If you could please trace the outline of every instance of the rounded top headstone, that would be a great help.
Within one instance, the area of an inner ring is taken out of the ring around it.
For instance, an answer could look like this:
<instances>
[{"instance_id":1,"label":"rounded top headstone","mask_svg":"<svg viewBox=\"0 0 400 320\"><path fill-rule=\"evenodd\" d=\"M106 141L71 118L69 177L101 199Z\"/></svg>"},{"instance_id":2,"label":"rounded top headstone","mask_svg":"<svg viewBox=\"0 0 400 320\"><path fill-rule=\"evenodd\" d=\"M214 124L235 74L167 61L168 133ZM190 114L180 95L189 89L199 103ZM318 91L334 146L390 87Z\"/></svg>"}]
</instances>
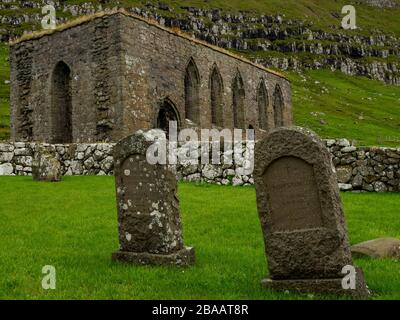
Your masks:
<instances>
[{"instance_id":1,"label":"rounded top headstone","mask_svg":"<svg viewBox=\"0 0 400 320\"><path fill-rule=\"evenodd\" d=\"M346 265L352 263L347 233L335 170L332 162L331 155L318 135L308 129L297 127L283 127L272 131L267 137L256 143L254 177L256 188L258 209L264 233L267 254L269 258L269 267L272 277L280 278L334 277L339 275L342 268Z\"/></svg>"}]
</instances>

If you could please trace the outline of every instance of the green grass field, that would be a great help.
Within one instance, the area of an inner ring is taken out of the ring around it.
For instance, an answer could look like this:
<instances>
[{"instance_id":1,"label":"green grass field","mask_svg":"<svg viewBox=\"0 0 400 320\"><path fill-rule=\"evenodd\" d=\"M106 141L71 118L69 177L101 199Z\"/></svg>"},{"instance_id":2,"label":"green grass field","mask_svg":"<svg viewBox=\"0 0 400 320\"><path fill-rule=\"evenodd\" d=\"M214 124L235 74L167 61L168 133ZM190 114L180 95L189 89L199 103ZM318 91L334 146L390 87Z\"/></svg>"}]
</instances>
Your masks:
<instances>
[{"instance_id":1,"label":"green grass field","mask_svg":"<svg viewBox=\"0 0 400 320\"><path fill-rule=\"evenodd\" d=\"M190 268L144 267L129 266L111 262L111 253L118 248L114 184L113 177L66 177L62 183L38 183L27 177L0 177L0 289L0 299L227 299L302 299L333 298L327 297L279 293L262 289L260 281L267 273L261 230L257 215L254 188L238 188L207 185L181 184L179 191L184 229L185 244L195 246L197 257L197 264ZM400 237L399 194L342 194L352 243L383 236ZM355 264L363 268L374 299L400 299L400 262L393 260L356 259ZM41 272L43 265L54 265L57 271L57 290L44 291L41 286L42 276Z\"/></svg>"}]
</instances>

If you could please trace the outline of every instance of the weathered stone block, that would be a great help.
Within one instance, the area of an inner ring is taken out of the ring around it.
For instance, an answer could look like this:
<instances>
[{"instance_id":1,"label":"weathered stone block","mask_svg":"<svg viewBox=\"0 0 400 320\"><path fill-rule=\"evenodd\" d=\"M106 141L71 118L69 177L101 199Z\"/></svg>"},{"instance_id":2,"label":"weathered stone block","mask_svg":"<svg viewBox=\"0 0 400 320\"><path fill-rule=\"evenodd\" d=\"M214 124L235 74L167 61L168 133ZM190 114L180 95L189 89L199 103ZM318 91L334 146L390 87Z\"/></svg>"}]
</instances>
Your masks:
<instances>
[{"instance_id":1,"label":"weathered stone block","mask_svg":"<svg viewBox=\"0 0 400 320\"><path fill-rule=\"evenodd\" d=\"M38 147L34 154L34 158L32 162L32 175L34 180L39 181L53 182L57 182L61 181L62 177L62 170L60 161L55 157L54 153L49 150L42 147Z\"/></svg>"},{"instance_id":2,"label":"weathered stone block","mask_svg":"<svg viewBox=\"0 0 400 320\"><path fill-rule=\"evenodd\" d=\"M336 170L338 178L338 182L341 183L345 184L349 182L352 177L352 171L353 171L351 166L340 166L336 168Z\"/></svg>"},{"instance_id":3,"label":"weathered stone block","mask_svg":"<svg viewBox=\"0 0 400 320\"><path fill-rule=\"evenodd\" d=\"M184 247L183 242L179 208L179 199L177 193L177 183L175 174L168 165L150 164L146 156L147 149L157 141L165 141L165 134L161 131L156 132L139 132L120 141L114 148L114 156L118 217L120 250L112 255L114 260L143 264L165 264L188 265L194 262L194 249Z\"/></svg>"},{"instance_id":4,"label":"weathered stone block","mask_svg":"<svg viewBox=\"0 0 400 320\"><path fill-rule=\"evenodd\" d=\"M12 175L14 170L14 169L11 163L0 164L0 176L5 176Z\"/></svg>"}]
</instances>

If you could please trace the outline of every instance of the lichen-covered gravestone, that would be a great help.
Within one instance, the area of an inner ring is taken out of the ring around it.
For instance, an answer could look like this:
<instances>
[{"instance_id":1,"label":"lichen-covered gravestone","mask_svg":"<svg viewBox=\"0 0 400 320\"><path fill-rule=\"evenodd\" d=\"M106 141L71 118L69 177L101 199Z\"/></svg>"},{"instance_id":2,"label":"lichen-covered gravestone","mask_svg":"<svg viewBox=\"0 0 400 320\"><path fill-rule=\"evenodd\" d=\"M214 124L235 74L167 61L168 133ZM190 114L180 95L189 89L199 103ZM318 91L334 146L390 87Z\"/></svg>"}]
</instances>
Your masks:
<instances>
[{"instance_id":1,"label":"lichen-covered gravestone","mask_svg":"<svg viewBox=\"0 0 400 320\"><path fill-rule=\"evenodd\" d=\"M177 194L177 182L174 172L167 165L149 164L146 157L146 151L154 142L156 138L165 135L161 132L153 130L145 133L138 132L120 141L114 148L114 158L118 216L120 250L112 255L113 260L137 264L164 265L189 265L194 263L195 257L194 249L183 245L182 231L179 208L179 200Z\"/></svg>"},{"instance_id":2,"label":"lichen-covered gravestone","mask_svg":"<svg viewBox=\"0 0 400 320\"><path fill-rule=\"evenodd\" d=\"M32 176L34 180L39 181L53 182L57 182L61 181L62 177L62 169L60 161L56 158L55 151L50 149L49 150L50 146L47 148L44 146L39 145L35 147L33 160L32 163Z\"/></svg>"},{"instance_id":3,"label":"lichen-covered gravestone","mask_svg":"<svg viewBox=\"0 0 400 320\"><path fill-rule=\"evenodd\" d=\"M368 293L362 271L356 267L355 281L356 289L349 289L342 285L345 275L341 272L345 266L352 266L352 259L336 176L330 154L319 138L313 133L303 128L281 128L274 131L256 145L254 174L257 196L257 204L264 237L270 277L262 281L266 287L291 291L341 294L349 294L359 297L366 297Z\"/></svg>"}]
</instances>

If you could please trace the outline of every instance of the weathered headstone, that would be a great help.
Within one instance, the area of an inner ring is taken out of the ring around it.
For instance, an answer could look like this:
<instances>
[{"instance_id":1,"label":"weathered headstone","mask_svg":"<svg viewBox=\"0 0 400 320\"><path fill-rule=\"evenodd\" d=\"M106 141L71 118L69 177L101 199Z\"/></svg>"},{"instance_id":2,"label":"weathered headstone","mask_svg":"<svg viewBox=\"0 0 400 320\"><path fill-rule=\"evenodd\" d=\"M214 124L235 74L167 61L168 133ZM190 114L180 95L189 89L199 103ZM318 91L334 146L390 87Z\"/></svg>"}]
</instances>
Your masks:
<instances>
[{"instance_id":1,"label":"weathered headstone","mask_svg":"<svg viewBox=\"0 0 400 320\"><path fill-rule=\"evenodd\" d=\"M32 161L32 176L34 180L39 181L53 182L57 182L61 181L62 177L62 169L60 161L56 158L55 151L39 145L35 147L33 160Z\"/></svg>"},{"instance_id":2,"label":"weathered headstone","mask_svg":"<svg viewBox=\"0 0 400 320\"><path fill-rule=\"evenodd\" d=\"M362 271L357 269L355 280L356 290L347 290L342 285L342 281L345 276L342 271L345 266L352 266L352 260L337 180L330 154L319 138L313 133L303 128L281 128L271 132L264 140L257 142L255 154L255 170L254 175L257 194L257 204L264 237L270 277L262 282L267 287L292 291L339 294L346 293L362 297L368 295Z\"/></svg>"},{"instance_id":3,"label":"weathered headstone","mask_svg":"<svg viewBox=\"0 0 400 320\"><path fill-rule=\"evenodd\" d=\"M138 132L120 141L114 148L115 179L116 185L120 250L112 255L113 260L137 264L164 265L162 264L185 265L193 264L195 260L194 248L183 246L182 232L177 191L177 184L176 177L172 169L165 165L158 164L154 165L148 163L146 156L146 151L162 133L153 131L144 133Z\"/></svg>"}]
</instances>

